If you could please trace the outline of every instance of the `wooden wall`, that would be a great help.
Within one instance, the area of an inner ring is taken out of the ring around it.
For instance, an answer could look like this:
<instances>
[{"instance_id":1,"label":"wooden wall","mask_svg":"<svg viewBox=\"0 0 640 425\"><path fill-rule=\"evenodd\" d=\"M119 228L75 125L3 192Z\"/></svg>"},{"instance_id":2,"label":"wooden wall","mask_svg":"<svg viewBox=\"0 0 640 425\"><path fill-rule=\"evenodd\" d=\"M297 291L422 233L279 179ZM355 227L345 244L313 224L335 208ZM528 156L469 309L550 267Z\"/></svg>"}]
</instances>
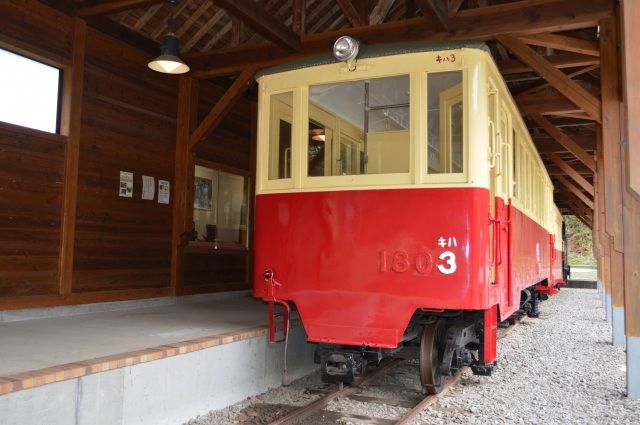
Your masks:
<instances>
[{"instance_id":1,"label":"wooden wall","mask_svg":"<svg viewBox=\"0 0 640 425\"><path fill-rule=\"evenodd\" d=\"M226 255L188 254L185 262L184 289L171 287L171 237L173 194L169 206L157 202L157 179L173 181L176 135L177 78L153 72L146 67L149 56L88 26L84 35L84 66L81 109L75 231L70 293L61 292L60 266L62 209L65 183L65 154L70 136L54 135L0 122L0 309L7 309L129 299L177 294L248 288L247 270L249 257L246 252L228 259ZM0 1L0 47L27 54L72 72L74 19L32 0ZM208 161L250 173L250 131L245 116L252 104L244 99L201 148L197 155ZM200 92L202 115L222 94L225 89L205 82ZM134 198L118 197L119 171L134 172ZM141 199L142 175L154 176L156 184L156 196L153 201Z\"/></svg>"},{"instance_id":2,"label":"wooden wall","mask_svg":"<svg viewBox=\"0 0 640 425\"><path fill-rule=\"evenodd\" d=\"M142 175L170 181L173 177L177 85L175 79L149 70L145 64L149 61L137 52L96 31L88 28L86 43L85 80L83 93L81 142L80 147L78 197L73 279L73 291L77 292L168 287L170 270L171 206L152 200L141 200ZM133 198L120 197L117 192L120 170L134 173Z\"/></svg>"},{"instance_id":3,"label":"wooden wall","mask_svg":"<svg viewBox=\"0 0 640 425\"><path fill-rule=\"evenodd\" d=\"M251 143L254 133L251 126L252 108L256 108L255 104L242 99L210 136L196 150L197 161L204 166L221 169L239 174L246 174L250 179L253 186L252 148ZM248 252L226 251L213 253L209 250L187 250L185 256L183 286L181 292L186 294L199 292L250 289L249 263L251 258ZM198 111L199 121L203 119L216 102L224 93L224 88L202 81L200 83ZM250 204L250 216L254 206Z\"/></svg>"}]
</instances>

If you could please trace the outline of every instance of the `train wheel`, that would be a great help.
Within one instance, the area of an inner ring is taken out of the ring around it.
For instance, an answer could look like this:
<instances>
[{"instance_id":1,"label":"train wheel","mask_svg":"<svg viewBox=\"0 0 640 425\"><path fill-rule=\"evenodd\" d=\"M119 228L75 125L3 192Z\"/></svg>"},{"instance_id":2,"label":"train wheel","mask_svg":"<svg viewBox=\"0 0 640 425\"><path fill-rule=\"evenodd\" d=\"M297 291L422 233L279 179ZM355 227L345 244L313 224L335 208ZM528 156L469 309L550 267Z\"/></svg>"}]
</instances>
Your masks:
<instances>
[{"instance_id":1,"label":"train wheel","mask_svg":"<svg viewBox=\"0 0 640 425\"><path fill-rule=\"evenodd\" d=\"M440 368L443 358L443 351L446 326L444 320L439 319L434 322L426 325L422 333L420 348L420 370L421 380L424 391L428 394L436 394L440 392L444 386L446 378L441 373Z\"/></svg>"}]
</instances>

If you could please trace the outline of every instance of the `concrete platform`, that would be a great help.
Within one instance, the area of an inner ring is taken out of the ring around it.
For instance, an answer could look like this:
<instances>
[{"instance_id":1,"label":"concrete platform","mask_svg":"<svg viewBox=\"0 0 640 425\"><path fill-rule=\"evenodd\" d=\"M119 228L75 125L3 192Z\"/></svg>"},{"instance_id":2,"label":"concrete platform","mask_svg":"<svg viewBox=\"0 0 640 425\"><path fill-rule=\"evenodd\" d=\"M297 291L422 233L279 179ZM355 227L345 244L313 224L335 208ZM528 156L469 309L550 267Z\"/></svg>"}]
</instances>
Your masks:
<instances>
[{"instance_id":1,"label":"concrete platform","mask_svg":"<svg viewBox=\"0 0 640 425\"><path fill-rule=\"evenodd\" d=\"M283 344L270 345L267 340L267 306L243 293L231 297L200 299L188 303L130 308L68 316L13 321L0 324L0 424L178 424L210 410L220 408L279 385L282 380ZM313 357L314 345L306 343L305 331L294 323L287 355L290 378L298 378L314 370Z\"/></svg>"}]
</instances>

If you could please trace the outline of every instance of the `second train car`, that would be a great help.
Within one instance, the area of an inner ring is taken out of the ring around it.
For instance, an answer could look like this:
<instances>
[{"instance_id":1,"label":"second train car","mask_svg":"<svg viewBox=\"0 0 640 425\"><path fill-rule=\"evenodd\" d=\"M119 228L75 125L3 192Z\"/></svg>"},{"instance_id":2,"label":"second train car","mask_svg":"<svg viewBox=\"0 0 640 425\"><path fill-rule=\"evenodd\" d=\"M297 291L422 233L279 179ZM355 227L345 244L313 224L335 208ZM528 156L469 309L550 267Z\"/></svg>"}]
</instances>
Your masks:
<instances>
[{"instance_id":1,"label":"second train car","mask_svg":"<svg viewBox=\"0 0 640 425\"><path fill-rule=\"evenodd\" d=\"M263 71L258 77L259 89L258 152L256 186L254 295L270 304L297 309L309 341L317 343L323 380L349 382L359 375L368 361L377 361L408 345L419 345L421 380L426 393L438 393L447 377L467 364L477 374L490 375L497 359L497 324L515 314L538 315L538 303L563 281L562 218L553 201L553 187L515 104L485 44L477 43L410 43L359 47L354 39L341 38L334 49L339 60L327 55Z\"/></svg>"}]
</instances>

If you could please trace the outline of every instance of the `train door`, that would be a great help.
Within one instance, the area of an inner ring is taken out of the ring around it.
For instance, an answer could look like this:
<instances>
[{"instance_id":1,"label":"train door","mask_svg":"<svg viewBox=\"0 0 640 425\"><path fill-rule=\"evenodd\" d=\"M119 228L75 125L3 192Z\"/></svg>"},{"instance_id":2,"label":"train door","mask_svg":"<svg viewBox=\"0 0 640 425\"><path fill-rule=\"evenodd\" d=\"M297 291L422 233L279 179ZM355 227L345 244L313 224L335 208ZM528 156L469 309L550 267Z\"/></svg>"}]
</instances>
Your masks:
<instances>
[{"instance_id":1,"label":"train door","mask_svg":"<svg viewBox=\"0 0 640 425\"><path fill-rule=\"evenodd\" d=\"M497 286L501 295L500 302L511 308L513 304L513 296L509 276L509 263L508 259L509 247L508 207L507 203L511 188L511 147L512 141L510 116L506 105L499 101L497 91L490 87L489 98L490 160L490 212L491 216L490 241L491 268L490 273L491 282ZM506 299L502 298L506 292Z\"/></svg>"},{"instance_id":2,"label":"train door","mask_svg":"<svg viewBox=\"0 0 640 425\"><path fill-rule=\"evenodd\" d=\"M498 110L498 97L497 90L490 84L489 91L488 107L489 111L489 151L490 173L490 197L489 202L491 222L488 234L489 238L490 271L489 278L489 282L493 285L497 285L496 274L495 237L495 201L497 194L497 183L498 179L496 166L497 158L498 130L498 122L497 118Z\"/></svg>"},{"instance_id":3,"label":"train door","mask_svg":"<svg viewBox=\"0 0 640 425\"><path fill-rule=\"evenodd\" d=\"M497 149L500 155L500 160L496 167L498 169L500 190L499 195L496 199L496 211L495 215L496 225L497 250L498 255L497 266L497 278L507 287L507 306L512 307L515 301L515 296L510 275L510 267L511 263L509 258L510 246L510 225L509 208L508 204L513 186L512 164L513 160L513 134L511 118L507 108L507 105L501 102L499 116L499 126L498 139L499 145Z\"/></svg>"}]
</instances>

